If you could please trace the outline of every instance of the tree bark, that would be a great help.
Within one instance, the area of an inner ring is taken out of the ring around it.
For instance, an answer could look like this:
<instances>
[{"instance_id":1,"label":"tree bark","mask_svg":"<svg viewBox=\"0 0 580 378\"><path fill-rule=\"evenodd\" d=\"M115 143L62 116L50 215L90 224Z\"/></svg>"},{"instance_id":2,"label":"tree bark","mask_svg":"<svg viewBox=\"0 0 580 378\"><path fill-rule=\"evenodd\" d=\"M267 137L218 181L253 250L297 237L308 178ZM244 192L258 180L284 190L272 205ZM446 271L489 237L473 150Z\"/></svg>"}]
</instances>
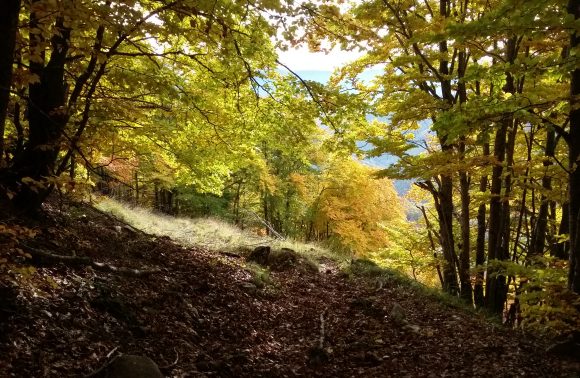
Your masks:
<instances>
[{"instance_id":1,"label":"tree bark","mask_svg":"<svg viewBox=\"0 0 580 378\"><path fill-rule=\"evenodd\" d=\"M473 304L473 290L471 285L470 262L471 243L470 238L470 178L467 170L461 170L459 173L461 208L461 215L460 222L462 243L460 250L459 263L460 293L463 300L471 305ZM458 92L460 105L467 103L467 91L464 78L467 67L468 59L465 51L461 51L458 55ZM463 135L460 139L458 148L461 159L464 159L466 150L465 138Z\"/></svg>"},{"instance_id":2,"label":"tree bark","mask_svg":"<svg viewBox=\"0 0 580 378\"><path fill-rule=\"evenodd\" d=\"M437 213L439 226L439 238L445 263L443 265L443 290L454 295L458 293L459 286L457 278L456 263L457 259L455 254L452 227L453 206L452 199L452 180L449 176L434 179L438 185L436 189L432 181L420 182L415 184L430 192L434 200L435 209Z\"/></svg>"},{"instance_id":3,"label":"tree bark","mask_svg":"<svg viewBox=\"0 0 580 378\"><path fill-rule=\"evenodd\" d=\"M19 0L4 0L2 6L3 9L0 13L0 106L0 167L4 151L4 144L5 124L10 95L10 90L12 82L12 75L14 59L14 53L21 1Z\"/></svg>"},{"instance_id":4,"label":"tree bark","mask_svg":"<svg viewBox=\"0 0 580 378\"><path fill-rule=\"evenodd\" d=\"M65 27L63 18L58 16L55 26L55 33L51 39L51 50L49 62L44 66L44 53L35 61L30 61L30 68L31 74L39 76L40 81L29 85L28 110L29 131L28 140L20 154L14 156L12 166L3 173L2 179L6 184L8 190L14 194L13 204L18 212L33 213L37 211L44 200L51 190L52 184L46 181L54 174L54 167L60 147L61 138L67 119L65 100L66 85L64 76L66 59L69 47L70 29ZM30 38L31 54L37 54L36 48L43 45L43 37L38 34L32 34ZM39 1L34 1L31 5L30 25L32 30L39 24L33 5Z\"/></svg>"},{"instance_id":5,"label":"tree bark","mask_svg":"<svg viewBox=\"0 0 580 378\"><path fill-rule=\"evenodd\" d=\"M492 170L488 241L488 264L496 260L504 260L507 254L504 250L505 246L504 239L506 236L504 231L509 228L509 224L505 225L506 221L505 211L509 211L509 207L506 208L504 201L508 200L502 197L502 178L506 157L508 129L513 125L513 121L512 116L506 114L504 119L500 122L494 141L494 155L496 162ZM500 314L502 313L507 292L506 277L496 268L492 267L488 267L488 271L486 283L486 306L490 311ZM515 47L516 37L511 37L506 44L507 50L507 60L511 62L515 59L516 51ZM514 94L515 90L514 77L507 71L506 76L505 92Z\"/></svg>"},{"instance_id":6,"label":"tree bark","mask_svg":"<svg viewBox=\"0 0 580 378\"><path fill-rule=\"evenodd\" d=\"M439 218L440 234L443 253L446 262L443 268L443 272L445 284L444 290L454 295L458 293L459 287L457 280L455 245L453 231L453 212L454 208L453 199L453 176L449 174L442 174L439 178L439 188L436 192L438 202L437 211ZM451 82L449 78L449 66L447 41L444 40L439 43L439 52L441 55L439 62L439 71L442 96L445 102L448 106L452 106L454 99L452 91ZM439 131L437 136L443 152L447 154L453 154L453 145L448 142L448 136L446 132ZM440 15L445 18L448 17L448 0L440 0Z\"/></svg>"},{"instance_id":7,"label":"tree bark","mask_svg":"<svg viewBox=\"0 0 580 378\"><path fill-rule=\"evenodd\" d=\"M484 283L484 275L483 266L485 262L485 252L486 222L486 203L481 203L478 208L477 221L476 262L475 260L477 270L476 277L476 281L474 287L474 299L476 307L480 308L484 306L485 302L483 281ZM480 180L480 185L479 189L481 193L485 193L487 191L488 181L488 176L484 174ZM486 142L483 147L483 156L490 156L490 145Z\"/></svg>"},{"instance_id":8,"label":"tree bark","mask_svg":"<svg viewBox=\"0 0 580 378\"><path fill-rule=\"evenodd\" d=\"M574 68L571 73L570 96L570 126L568 142L569 150L569 220L570 242L569 265L569 273L568 280L569 288L576 293L580 293L580 197L580 170L578 166L580 160L580 68ZM575 21L580 18L580 0L570 0L568 3L568 13L574 16ZM580 35L574 30L571 35L570 44L571 50L575 49L580 44Z\"/></svg>"},{"instance_id":9,"label":"tree bark","mask_svg":"<svg viewBox=\"0 0 580 378\"><path fill-rule=\"evenodd\" d=\"M551 177L547 170L553 163L548 158L554 156L556 144L555 131L553 128L548 127L546 134L545 159L543 165L546 170L542 178L542 187L544 190L541 195L541 202L538 215L532 232L530 248L527 257L532 259L535 257L542 256L544 251L548 221L548 217L550 202L545 193L553 188L551 184L552 180Z\"/></svg>"},{"instance_id":10,"label":"tree bark","mask_svg":"<svg viewBox=\"0 0 580 378\"><path fill-rule=\"evenodd\" d=\"M569 206L568 202L562 203L562 214L561 219L558 230L558 235L562 237L569 234ZM570 244L569 240L562 242L560 240L556 240L559 242L553 247L553 255L561 259L566 260L569 258L569 249Z\"/></svg>"},{"instance_id":11,"label":"tree bark","mask_svg":"<svg viewBox=\"0 0 580 378\"><path fill-rule=\"evenodd\" d=\"M492 170L491 185L491 194L489 216L488 247L488 262L490 263L501 258L501 223L502 219L501 206L501 190L502 182L501 178L503 171L503 163L505 156L505 150L507 127L506 122L502 122L495 136L494 149L494 155L497 161ZM497 296L497 287L500 283L498 279L506 281L504 277L491 277L497 270L488 267L488 273L486 283L486 307L495 312L501 312L504 303L498 303L499 299Z\"/></svg>"}]
</instances>

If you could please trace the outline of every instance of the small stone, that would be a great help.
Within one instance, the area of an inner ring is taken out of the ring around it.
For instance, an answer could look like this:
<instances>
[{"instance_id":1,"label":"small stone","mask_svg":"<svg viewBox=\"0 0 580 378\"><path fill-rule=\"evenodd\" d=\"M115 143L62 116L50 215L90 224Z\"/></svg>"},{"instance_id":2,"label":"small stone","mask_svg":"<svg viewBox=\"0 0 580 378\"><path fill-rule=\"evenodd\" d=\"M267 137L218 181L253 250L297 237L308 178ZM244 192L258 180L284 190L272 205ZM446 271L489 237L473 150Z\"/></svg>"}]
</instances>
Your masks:
<instances>
[{"instance_id":1,"label":"small stone","mask_svg":"<svg viewBox=\"0 0 580 378\"><path fill-rule=\"evenodd\" d=\"M390 316L394 323L398 325L407 325L408 323L403 309L398 303L394 303L394 304L390 313Z\"/></svg>"}]
</instances>

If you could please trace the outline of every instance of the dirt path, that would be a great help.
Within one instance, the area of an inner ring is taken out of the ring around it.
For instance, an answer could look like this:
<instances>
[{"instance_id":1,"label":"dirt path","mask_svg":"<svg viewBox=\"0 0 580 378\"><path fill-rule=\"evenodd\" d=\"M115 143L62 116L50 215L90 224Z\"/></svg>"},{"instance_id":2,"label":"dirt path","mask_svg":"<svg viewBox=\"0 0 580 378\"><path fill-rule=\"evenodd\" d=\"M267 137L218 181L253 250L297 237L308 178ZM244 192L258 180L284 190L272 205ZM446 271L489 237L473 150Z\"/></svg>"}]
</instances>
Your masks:
<instances>
[{"instance_id":1,"label":"dirt path","mask_svg":"<svg viewBox=\"0 0 580 378\"><path fill-rule=\"evenodd\" d=\"M544 353L545 345L423 297L409 288L390 282L380 285L330 269L317 273L299 269L270 274L270 284L261 289L251 286L252 274L243 268L243 260L207 250L183 248L166 239L157 239L131 231L104 215L86 210L89 218L80 217L73 209L64 215L52 210L51 220L37 226L41 233L35 240L36 245L64 252L81 254L119 266L159 268L162 272L146 277L134 277L79 268L57 266L39 268L19 282L18 297L4 296L0 309L0 376L39 377L83 376L101 366L109 355L124 353L147 355L159 364L166 376L187 377L313 377L431 377L452 376L535 377L578 376L578 366L571 361L557 360ZM390 314L395 303L401 306L409 324L405 326ZM323 350L319 349L322 317L324 323Z\"/></svg>"}]
</instances>

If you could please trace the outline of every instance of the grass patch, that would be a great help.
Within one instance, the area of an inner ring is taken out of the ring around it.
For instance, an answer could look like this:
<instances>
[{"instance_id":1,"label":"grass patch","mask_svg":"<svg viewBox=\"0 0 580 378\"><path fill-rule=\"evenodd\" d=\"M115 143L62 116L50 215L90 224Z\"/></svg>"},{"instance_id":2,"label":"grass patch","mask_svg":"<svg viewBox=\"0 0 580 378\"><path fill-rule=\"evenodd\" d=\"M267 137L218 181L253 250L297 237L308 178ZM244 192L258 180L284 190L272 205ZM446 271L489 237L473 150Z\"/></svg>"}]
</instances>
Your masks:
<instances>
[{"instance_id":1,"label":"grass patch","mask_svg":"<svg viewBox=\"0 0 580 378\"><path fill-rule=\"evenodd\" d=\"M250 281L252 283L259 289L262 289L267 286L272 285L272 280L270 276L270 272L268 269L256 264L251 263L246 265L245 269L250 273L252 277Z\"/></svg>"},{"instance_id":2,"label":"grass patch","mask_svg":"<svg viewBox=\"0 0 580 378\"><path fill-rule=\"evenodd\" d=\"M145 232L158 236L167 236L183 245L202 247L212 250L223 251L243 255L248 251L260 245L267 245L273 249L290 248L302 256L312 264L318 266L317 262L324 257L340 263L347 261L350 257L342 254L336 253L313 243L303 243L292 240L280 240L269 237L263 237L244 230L220 220L212 218L197 218L175 217L158 213L151 210L132 206L103 196L96 202L95 207L100 210L111 214L121 219L132 226Z\"/></svg>"},{"instance_id":3,"label":"grass patch","mask_svg":"<svg viewBox=\"0 0 580 378\"><path fill-rule=\"evenodd\" d=\"M435 300L451 308L464 310L471 313L480 312L464 302L458 297L450 295L438 289L429 287L396 270L383 267L368 259L358 259L353 261L350 265L344 268L345 273L350 275L364 278L374 282L378 285L398 286L405 290L409 290L421 296Z\"/></svg>"}]
</instances>

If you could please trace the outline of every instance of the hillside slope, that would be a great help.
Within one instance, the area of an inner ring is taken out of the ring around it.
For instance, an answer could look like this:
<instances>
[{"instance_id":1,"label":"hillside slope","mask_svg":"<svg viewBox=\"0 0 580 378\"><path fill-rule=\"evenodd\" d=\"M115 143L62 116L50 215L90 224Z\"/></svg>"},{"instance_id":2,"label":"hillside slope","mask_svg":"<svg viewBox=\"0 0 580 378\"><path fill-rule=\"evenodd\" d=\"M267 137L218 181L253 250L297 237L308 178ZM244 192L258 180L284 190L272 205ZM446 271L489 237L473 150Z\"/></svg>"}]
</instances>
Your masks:
<instances>
[{"instance_id":1,"label":"hillside slope","mask_svg":"<svg viewBox=\"0 0 580 378\"><path fill-rule=\"evenodd\" d=\"M137 275L121 271L115 272L54 262L23 274L1 274L3 298L0 304L0 376L35 377L56 377L83 376L97 369L110 357L120 353L150 356L167 376L184 377L313 377L374 377L397 376L422 377L455 376L535 377L578 376L578 366L574 361L558 359L545 353L545 344L422 296L416 291L390 280L374 281L342 272L326 259L320 273L298 266L283 271L268 273L248 267L243 258L198 247L184 247L165 237L157 237L135 230L109 215L83 205L65 205L61 211L54 205L48 205L46 220L32 224L39 234L24 243L32 248L52 251L58 254L84 256L115 267L134 268L150 274Z\"/></svg>"}]
</instances>

